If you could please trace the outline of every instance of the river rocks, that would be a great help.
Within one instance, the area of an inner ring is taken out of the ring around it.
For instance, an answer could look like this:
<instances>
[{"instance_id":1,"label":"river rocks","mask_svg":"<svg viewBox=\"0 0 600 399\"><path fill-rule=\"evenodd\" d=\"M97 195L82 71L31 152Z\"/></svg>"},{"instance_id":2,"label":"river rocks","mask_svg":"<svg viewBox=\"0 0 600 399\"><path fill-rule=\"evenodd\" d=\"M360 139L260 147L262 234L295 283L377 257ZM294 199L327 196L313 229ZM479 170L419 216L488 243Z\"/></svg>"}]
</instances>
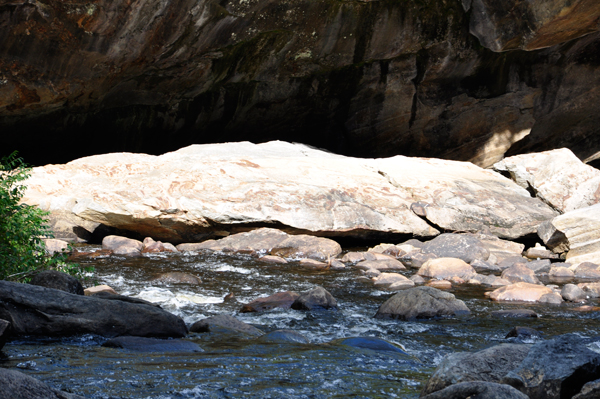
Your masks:
<instances>
[{"instance_id":1,"label":"river rocks","mask_svg":"<svg viewBox=\"0 0 600 399\"><path fill-rule=\"evenodd\" d=\"M504 270L501 275L501 278L505 279L513 283L523 282L533 284L538 284L539 282L538 278L535 275L534 271L530 269L524 264L516 264Z\"/></svg>"},{"instance_id":2,"label":"river rocks","mask_svg":"<svg viewBox=\"0 0 600 399\"><path fill-rule=\"evenodd\" d=\"M373 337L351 337L334 340L330 342L330 344L341 345L359 349L367 349L375 351L394 352L402 354L407 355L406 351L398 346L382 339Z\"/></svg>"},{"instance_id":3,"label":"river rocks","mask_svg":"<svg viewBox=\"0 0 600 399\"><path fill-rule=\"evenodd\" d=\"M0 368L0 385L2 388L4 398L9 399L85 399L84 397L75 394L59 391L36 379L20 372L4 368Z\"/></svg>"},{"instance_id":4,"label":"river rocks","mask_svg":"<svg viewBox=\"0 0 600 399\"><path fill-rule=\"evenodd\" d=\"M257 342L265 343L278 344L308 344L311 342L305 336L295 331L291 330L287 330L278 330L272 331L261 336L257 338Z\"/></svg>"},{"instance_id":5,"label":"river rocks","mask_svg":"<svg viewBox=\"0 0 600 399\"><path fill-rule=\"evenodd\" d=\"M149 253L172 252L178 252L178 250L173 244L169 243L164 243L160 241L155 241L150 237L146 237L142 243L143 243L142 253Z\"/></svg>"},{"instance_id":6,"label":"river rocks","mask_svg":"<svg viewBox=\"0 0 600 399\"><path fill-rule=\"evenodd\" d=\"M252 336L260 336L264 334L262 331L255 327L241 321L232 316L221 314L222 315L212 316L195 322L190 328L190 332L207 333L205 332L216 333L227 333L240 334Z\"/></svg>"},{"instance_id":7,"label":"river rocks","mask_svg":"<svg viewBox=\"0 0 600 399\"><path fill-rule=\"evenodd\" d=\"M542 337L542 333L532 328L526 327L516 326L507 333L505 339L511 338L515 338L519 340L525 340L538 339Z\"/></svg>"},{"instance_id":8,"label":"river rocks","mask_svg":"<svg viewBox=\"0 0 600 399\"><path fill-rule=\"evenodd\" d=\"M439 258L455 258L462 259L465 263L470 263L476 260L484 261L488 259L490 255L489 250L476 238L470 235L454 234L442 234L425 243L421 249L422 253L431 253L435 255Z\"/></svg>"},{"instance_id":9,"label":"river rocks","mask_svg":"<svg viewBox=\"0 0 600 399\"><path fill-rule=\"evenodd\" d=\"M493 311L491 314L492 317L501 318L536 318L538 317L537 313L530 309L508 309L504 310Z\"/></svg>"},{"instance_id":10,"label":"river rocks","mask_svg":"<svg viewBox=\"0 0 600 399\"><path fill-rule=\"evenodd\" d=\"M289 262L283 258L279 256L270 255L260 256L259 260L266 263L275 264L285 264Z\"/></svg>"},{"instance_id":11,"label":"river rocks","mask_svg":"<svg viewBox=\"0 0 600 399\"><path fill-rule=\"evenodd\" d=\"M585 383L595 380L600 370L600 355L586 347L592 342L575 334L568 334L535 344L520 364L509 371L502 381L518 389L532 398L570 398L579 392Z\"/></svg>"},{"instance_id":12,"label":"river rocks","mask_svg":"<svg viewBox=\"0 0 600 399\"><path fill-rule=\"evenodd\" d=\"M570 263L574 265L585 262L600 263L600 237L598 233L600 230L600 204L596 204L588 207L575 210L565 213L553 219L543 223L538 228L538 234L547 246L557 253L566 252L566 260Z\"/></svg>"},{"instance_id":13,"label":"river rocks","mask_svg":"<svg viewBox=\"0 0 600 399\"><path fill-rule=\"evenodd\" d=\"M578 284L578 287L582 289L586 294L588 296L591 298L596 298L600 297L600 282L593 282L591 283L582 283Z\"/></svg>"},{"instance_id":14,"label":"river rocks","mask_svg":"<svg viewBox=\"0 0 600 399\"><path fill-rule=\"evenodd\" d=\"M243 305L240 311L241 313L254 312L258 312L267 311L276 308L289 309L294 302L301 295L297 293L290 291L281 292L262 298L258 298L247 304Z\"/></svg>"},{"instance_id":15,"label":"river rocks","mask_svg":"<svg viewBox=\"0 0 600 399\"><path fill-rule=\"evenodd\" d=\"M397 293L381 305L375 316L377 318L391 318L403 320L408 320L460 315L470 313L463 301L456 299L454 295L439 290L431 287L415 287Z\"/></svg>"},{"instance_id":16,"label":"river rocks","mask_svg":"<svg viewBox=\"0 0 600 399\"><path fill-rule=\"evenodd\" d=\"M78 279L68 274L54 270L48 270L37 273L33 276L29 283L35 285L64 291L73 294L80 295L84 295L84 289Z\"/></svg>"},{"instance_id":17,"label":"river rocks","mask_svg":"<svg viewBox=\"0 0 600 399\"><path fill-rule=\"evenodd\" d=\"M441 280L448 279L455 277L459 277L465 279L469 279L475 274L475 270L471 266L460 259L454 258L438 258L429 260L422 266L417 273L422 276Z\"/></svg>"},{"instance_id":18,"label":"river rocks","mask_svg":"<svg viewBox=\"0 0 600 399\"><path fill-rule=\"evenodd\" d=\"M509 385L490 382L476 381L464 382L448 386L443 389L421 397L424 399L466 399L470 398L485 399L529 399L529 397L518 390Z\"/></svg>"},{"instance_id":19,"label":"river rocks","mask_svg":"<svg viewBox=\"0 0 600 399\"><path fill-rule=\"evenodd\" d=\"M136 256L140 255L143 248L143 244L141 241L127 238L126 237L111 235L103 238L102 243L102 247L103 249L112 251L115 255Z\"/></svg>"},{"instance_id":20,"label":"river rocks","mask_svg":"<svg viewBox=\"0 0 600 399\"><path fill-rule=\"evenodd\" d=\"M520 282L499 288L489 294L490 299L497 301L513 301L536 302L543 302L549 299L552 295L556 295L551 289L542 285Z\"/></svg>"},{"instance_id":21,"label":"river rocks","mask_svg":"<svg viewBox=\"0 0 600 399\"><path fill-rule=\"evenodd\" d=\"M397 260L392 258L387 258L389 259L367 260L357 263L356 266L357 267L364 270L374 269L382 271L387 270L405 270L406 268L401 262Z\"/></svg>"},{"instance_id":22,"label":"river rocks","mask_svg":"<svg viewBox=\"0 0 600 399\"><path fill-rule=\"evenodd\" d=\"M107 293L115 295L119 294L111 287L107 285L98 285L100 286L89 287L84 290L84 295L88 296L92 296L97 294L100 293Z\"/></svg>"},{"instance_id":23,"label":"river rocks","mask_svg":"<svg viewBox=\"0 0 600 399\"><path fill-rule=\"evenodd\" d=\"M301 310L310 310L333 309L337 309L337 301L329 292L322 287L315 287L313 290L301 293L299 297L295 299L291 306L292 309Z\"/></svg>"},{"instance_id":24,"label":"river rocks","mask_svg":"<svg viewBox=\"0 0 600 399\"><path fill-rule=\"evenodd\" d=\"M189 341L178 339L172 339L168 340L153 338L130 336L121 336L109 340L102 344L102 346L107 347L118 348L141 352L203 352L203 349L195 343Z\"/></svg>"},{"instance_id":25,"label":"river rocks","mask_svg":"<svg viewBox=\"0 0 600 399\"><path fill-rule=\"evenodd\" d=\"M0 318L11 322L14 331L16 335L59 336L90 333L110 337L125 335L152 337L181 337L186 335L187 329L184 322L180 318L146 302L125 297L115 296L101 297L76 295L53 289L4 281L0 281Z\"/></svg>"},{"instance_id":26,"label":"river rocks","mask_svg":"<svg viewBox=\"0 0 600 399\"><path fill-rule=\"evenodd\" d=\"M65 241L57 239L46 239L42 240L44 241L46 252L50 255L59 254L68 251L69 247L69 243Z\"/></svg>"},{"instance_id":27,"label":"river rocks","mask_svg":"<svg viewBox=\"0 0 600 399\"><path fill-rule=\"evenodd\" d=\"M236 234L217 240L209 240L195 246L196 250L207 250L238 253L255 254L268 254L284 258L310 258L316 260L327 260L333 258L342 252L339 244L332 240L324 238L305 235L289 235L282 231L269 228L262 228L249 232Z\"/></svg>"},{"instance_id":28,"label":"river rocks","mask_svg":"<svg viewBox=\"0 0 600 399\"><path fill-rule=\"evenodd\" d=\"M198 285L202 283L200 278L187 273L179 272L168 272L160 275L154 278L150 281L154 283L173 284L185 284Z\"/></svg>"},{"instance_id":29,"label":"river rocks","mask_svg":"<svg viewBox=\"0 0 600 399\"><path fill-rule=\"evenodd\" d=\"M600 280L600 267L598 264L590 262L583 262L576 267L574 272L576 278L593 279Z\"/></svg>"},{"instance_id":30,"label":"river rocks","mask_svg":"<svg viewBox=\"0 0 600 399\"><path fill-rule=\"evenodd\" d=\"M474 353L466 352L461 352L452 354L445 357L427 382L421 393L422 396L438 391L453 384L474 381L484 381L488 382L499 383L506 374L520 365L526 357L530 350L529 346L520 344L500 344Z\"/></svg>"},{"instance_id":31,"label":"river rocks","mask_svg":"<svg viewBox=\"0 0 600 399\"><path fill-rule=\"evenodd\" d=\"M51 165L33 170L24 201L57 214L70 212L84 219L158 240L177 243L199 241L214 233L243 231L259 224L280 224L286 231L324 236L343 236L360 238L406 234L428 237L440 233L427 222L449 231L472 231L487 230L499 237L516 238L533 232L540 223L556 215L552 209L507 178L469 163L401 157L374 159L347 158L302 145L282 142L255 144L245 142L192 146L159 156L136 154L109 154L83 158L64 165ZM411 212L410 205L416 201L427 203L424 219ZM279 252L285 257L294 255L283 246ZM301 238L289 236L290 244Z\"/></svg>"},{"instance_id":32,"label":"river rocks","mask_svg":"<svg viewBox=\"0 0 600 399\"><path fill-rule=\"evenodd\" d=\"M406 277L400 274L396 273L381 273L373 280L376 287L385 288L391 290L397 290L412 287L416 284Z\"/></svg>"},{"instance_id":33,"label":"river rocks","mask_svg":"<svg viewBox=\"0 0 600 399\"><path fill-rule=\"evenodd\" d=\"M581 288L576 285L572 284L565 284L561 291L561 295L566 301L575 302L581 302L586 300L587 296L585 292Z\"/></svg>"}]
</instances>

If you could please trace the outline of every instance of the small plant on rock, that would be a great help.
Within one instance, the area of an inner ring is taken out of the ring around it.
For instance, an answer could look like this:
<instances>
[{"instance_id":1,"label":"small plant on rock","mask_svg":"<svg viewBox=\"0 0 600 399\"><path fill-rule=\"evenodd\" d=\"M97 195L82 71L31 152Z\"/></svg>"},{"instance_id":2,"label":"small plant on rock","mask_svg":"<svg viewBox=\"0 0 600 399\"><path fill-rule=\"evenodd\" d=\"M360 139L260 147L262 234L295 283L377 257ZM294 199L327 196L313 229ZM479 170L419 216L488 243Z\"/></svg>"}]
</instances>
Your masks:
<instances>
[{"instance_id":1,"label":"small plant on rock","mask_svg":"<svg viewBox=\"0 0 600 399\"><path fill-rule=\"evenodd\" d=\"M70 264L66 262L66 253L51 256L47 254L44 238L52 238L54 233L49 229L47 219L48 213L34 206L20 203L26 189L23 183L30 175L31 168L25 165L22 159L18 157L15 151L10 156L3 158L0 163L0 279L23 281L28 281L35 272L46 269L54 269L67 272L78 277L82 277L84 271L77 264Z\"/></svg>"}]
</instances>

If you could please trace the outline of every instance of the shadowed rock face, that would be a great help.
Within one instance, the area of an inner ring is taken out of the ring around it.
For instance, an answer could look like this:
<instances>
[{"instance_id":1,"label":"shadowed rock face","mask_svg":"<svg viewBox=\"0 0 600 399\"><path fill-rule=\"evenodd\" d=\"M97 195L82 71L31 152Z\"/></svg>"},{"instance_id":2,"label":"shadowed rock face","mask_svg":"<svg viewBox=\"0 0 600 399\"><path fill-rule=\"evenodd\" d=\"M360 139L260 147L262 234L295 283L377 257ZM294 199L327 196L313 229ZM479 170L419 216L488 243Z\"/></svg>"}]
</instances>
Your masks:
<instances>
[{"instance_id":1,"label":"shadowed rock face","mask_svg":"<svg viewBox=\"0 0 600 399\"><path fill-rule=\"evenodd\" d=\"M121 151L161 153L189 144L244 140L263 141L278 139L308 143L350 155L383 156L399 154L469 160L483 166L491 165L513 144L533 129L535 136L522 150L543 142L543 137L554 137L548 145L556 145L559 137L590 156L582 141L597 140L591 133L598 117L589 98L597 96L598 34L587 35L597 30L598 7L593 0L567 1L506 2L453 0L346 2L294 0L213 1L209 0L72 1L41 0L34 3L16 0L0 5L0 126L7 149L19 148L28 161L40 164L61 162L88 154ZM65 143L76 143L83 138L94 141L74 155ZM28 148L34 139L38 150Z\"/></svg>"}]
</instances>

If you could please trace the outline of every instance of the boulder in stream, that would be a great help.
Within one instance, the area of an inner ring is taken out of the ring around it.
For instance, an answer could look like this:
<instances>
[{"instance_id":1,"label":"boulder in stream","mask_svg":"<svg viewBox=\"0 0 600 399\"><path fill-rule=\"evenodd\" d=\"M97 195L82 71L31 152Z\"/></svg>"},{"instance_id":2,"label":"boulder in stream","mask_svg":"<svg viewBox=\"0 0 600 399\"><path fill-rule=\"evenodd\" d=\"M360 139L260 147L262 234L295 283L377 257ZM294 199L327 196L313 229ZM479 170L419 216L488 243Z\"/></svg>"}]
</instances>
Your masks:
<instances>
[{"instance_id":1,"label":"boulder in stream","mask_svg":"<svg viewBox=\"0 0 600 399\"><path fill-rule=\"evenodd\" d=\"M435 255L439 258L455 258L462 259L465 263L470 263L476 260L486 261L489 258L490 252L475 236L463 234L454 234L444 233L425 243L421 249L422 253L431 253Z\"/></svg>"},{"instance_id":2,"label":"boulder in stream","mask_svg":"<svg viewBox=\"0 0 600 399\"><path fill-rule=\"evenodd\" d=\"M513 283L523 282L533 284L540 284L539 279L535 276L535 272L529 268L526 264L518 263L504 270L501 275L501 278L505 279Z\"/></svg>"},{"instance_id":3,"label":"boulder in stream","mask_svg":"<svg viewBox=\"0 0 600 399\"><path fill-rule=\"evenodd\" d=\"M482 381L469 381L451 385L443 389L421 397L421 399L530 399L529 397L518 390L509 385Z\"/></svg>"},{"instance_id":4,"label":"boulder in stream","mask_svg":"<svg viewBox=\"0 0 600 399\"><path fill-rule=\"evenodd\" d=\"M497 301L511 301L534 302L549 302L553 296L560 296L554 293L552 289L543 285L534 284L522 282L517 283L501 287L488 294L491 299ZM562 297L559 301L562 301Z\"/></svg>"},{"instance_id":5,"label":"boulder in stream","mask_svg":"<svg viewBox=\"0 0 600 399\"><path fill-rule=\"evenodd\" d=\"M184 337L188 330L182 319L147 302L117 295L89 296L77 295L54 289L5 281L0 281L0 318L11 322L15 335L29 335L54 337L89 333L109 337L125 335L151 337Z\"/></svg>"},{"instance_id":6,"label":"boulder in stream","mask_svg":"<svg viewBox=\"0 0 600 399\"><path fill-rule=\"evenodd\" d=\"M420 267L417 273L422 276L436 279L445 280L451 279L454 277L458 277L464 279L469 279L475 275L476 273L472 266L458 258L451 258L446 257L442 258L438 258L429 260Z\"/></svg>"},{"instance_id":7,"label":"boulder in stream","mask_svg":"<svg viewBox=\"0 0 600 399\"><path fill-rule=\"evenodd\" d=\"M21 372L0 367L0 392L3 399L86 399L82 396L57 390L40 381Z\"/></svg>"},{"instance_id":8,"label":"boulder in stream","mask_svg":"<svg viewBox=\"0 0 600 399\"><path fill-rule=\"evenodd\" d=\"M276 308L289 309L294 302L301 294L291 291L284 291L286 292L281 292L265 297L258 298L242 306L240 313L267 311Z\"/></svg>"},{"instance_id":9,"label":"boulder in stream","mask_svg":"<svg viewBox=\"0 0 600 399\"><path fill-rule=\"evenodd\" d=\"M151 279L150 281L155 283L172 284L183 284L198 285L202 283L200 278L191 274L182 272L166 272L168 273L163 273Z\"/></svg>"},{"instance_id":10,"label":"boulder in stream","mask_svg":"<svg viewBox=\"0 0 600 399\"><path fill-rule=\"evenodd\" d=\"M102 250L110 250L114 254L118 255L131 256L140 256L143 248L143 244L141 241L128 238L114 235L110 235L103 238L102 243Z\"/></svg>"},{"instance_id":11,"label":"boulder in stream","mask_svg":"<svg viewBox=\"0 0 600 399\"><path fill-rule=\"evenodd\" d=\"M285 344L308 344L311 342L305 336L295 331L286 329L282 329L269 332L257 338L257 341L262 343Z\"/></svg>"},{"instance_id":12,"label":"boulder in stream","mask_svg":"<svg viewBox=\"0 0 600 399\"><path fill-rule=\"evenodd\" d=\"M212 316L195 322L190 328L190 332L195 332L204 333L208 332L213 333L227 333L240 334L252 336L260 336L264 334L264 332L253 326L244 322L243 322L232 316L222 314L220 315Z\"/></svg>"},{"instance_id":13,"label":"boulder in stream","mask_svg":"<svg viewBox=\"0 0 600 399\"><path fill-rule=\"evenodd\" d=\"M161 339L144 337L128 336L120 336L106 341L102 346L107 347L118 348L142 352L203 352L202 348L196 344L190 341L179 339Z\"/></svg>"},{"instance_id":14,"label":"boulder in stream","mask_svg":"<svg viewBox=\"0 0 600 399\"><path fill-rule=\"evenodd\" d=\"M60 290L73 294L80 295L84 295L84 289L78 279L66 273L55 270L45 270L34 275L30 281L29 284Z\"/></svg>"},{"instance_id":15,"label":"boulder in stream","mask_svg":"<svg viewBox=\"0 0 600 399\"><path fill-rule=\"evenodd\" d=\"M421 397L443 389L454 384L473 381L483 381L487 382L500 383L506 374L520 365L529 352L530 348L528 345L520 344L500 344L475 352L460 352L447 355L438 366L427 382L421 393Z\"/></svg>"},{"instance_id":16,"label":"boulder in stream","mask_svg":"<svg viewBox=\"0 0 600 399\"><path fill-rule=\"evenodd\" d=\"M329 292L322 287L319 286L309 291L301 293L299 297L292 303L291 308L297 310L309 310L332 309L337 309L337 301Z\"/></svg>"},{"instance_id":17,"label":"boulder in stream","mask_svg":"<svg viewBox=\"0 0 600 399\"><path fill-rule=\"evenodd\" d=\"M452 294L430 287L415 287L401 291L393 296L381 305L375 316L377 318L391 318L403 320L409 320L468 314L470 311L463 301L459 300Z\"/></svg>"}]
</instances>

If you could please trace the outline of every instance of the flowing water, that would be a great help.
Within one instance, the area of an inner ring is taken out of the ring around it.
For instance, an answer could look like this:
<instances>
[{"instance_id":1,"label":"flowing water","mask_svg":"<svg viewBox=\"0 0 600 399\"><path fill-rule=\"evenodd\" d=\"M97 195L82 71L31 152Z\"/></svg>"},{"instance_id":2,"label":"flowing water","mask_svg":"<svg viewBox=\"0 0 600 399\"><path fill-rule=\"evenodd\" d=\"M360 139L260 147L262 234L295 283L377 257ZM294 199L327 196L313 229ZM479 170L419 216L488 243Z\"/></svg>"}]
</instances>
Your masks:
<instances>
[{"instance_id":1,"label":"flowing water","mask_svg":"<svg viewBox=\"0 0 600 399\"><path fill-rule=\"evenodd\" d=\"M196 343L205 350L198 353L144 353L100 346L106 338L89 335L58 339L21 339L7 344L0 355L0 367L16 368L57 388L91 398L375 398L415 398L434 369L445 355L459 351L474 351L510 340L504 338L509 330L516 325L531 327L543 332L545 338L574 331L585 336L598 336L600 312L577 312L575 303L552 306L495 303L484 298L484 288L469 286L458 287L451 292L466 303L472 313L466 317L410 322L374 319L377 308L394 293L377 290L371 283L359 281L360 271L352 266L342 271L316 271L292 262L285 265L266 265L248 256L198 253L176 254L157 254L140 258L108 257L81 262L95 266L97 283L110 285L121 294L140 298L158 303L165 309L182 317L188 325L203 318L219 314L232 315L267 332L279 329L292 329L306 336L311 344L266 344L251 338L210 333L191 333L185 339ZM339 311L321 311L274 310L262 313L238 313L243 303L282 291L305 291L322 285L338 300ZM345 337L377 337L403 347L406 353L356 348L331 342ZM186 272L202 278L202 285L173 284L169 285L150 282L158 274L172 271ZM498 319L491 316L493 310L520 308L525 306L534 310L541 316L536 319ZM235 293L237 301L224 301L225 294Z\"/></svg>"}]
</instances>

